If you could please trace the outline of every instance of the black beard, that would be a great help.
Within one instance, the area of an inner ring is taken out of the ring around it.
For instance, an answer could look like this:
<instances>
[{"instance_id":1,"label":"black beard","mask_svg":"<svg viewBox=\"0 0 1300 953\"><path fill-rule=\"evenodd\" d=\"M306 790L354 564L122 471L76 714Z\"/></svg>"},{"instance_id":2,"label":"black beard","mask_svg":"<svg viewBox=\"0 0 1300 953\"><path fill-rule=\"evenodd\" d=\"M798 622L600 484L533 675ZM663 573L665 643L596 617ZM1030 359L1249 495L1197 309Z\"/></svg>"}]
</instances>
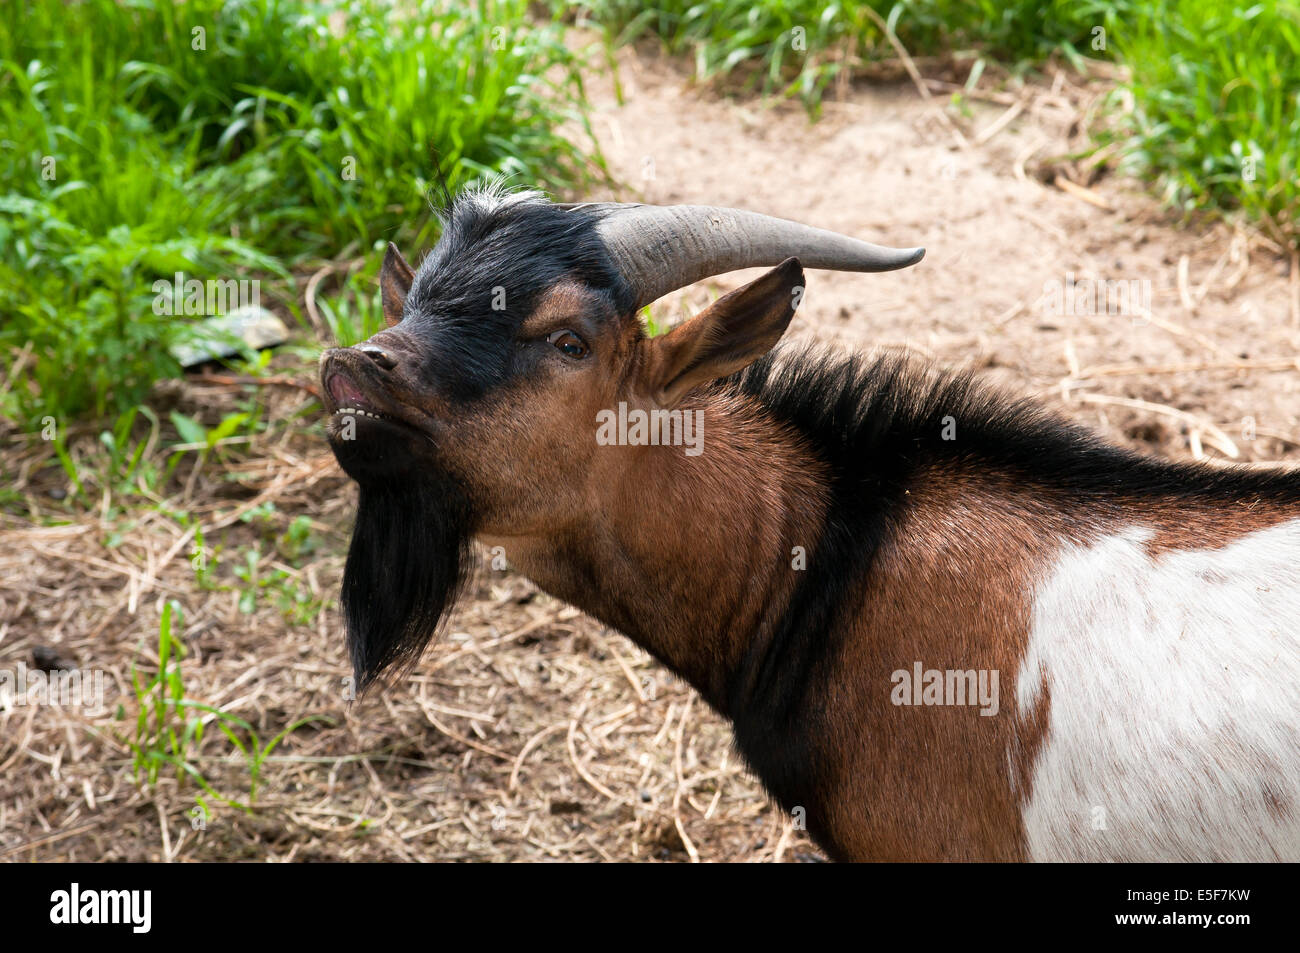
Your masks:
<instances>
[{"instance_id":1,"label":"black beard","mask_svg":"<svg viewBox=\"0 0 1300 953\"><path fill-rule=\"evenodd\" d=\"M404 474L400 479L360 482L359 506L344 573L341 599L347 631L349 651L359 694L388 670L405 670L413 666L437 632L467 580L469 565L469 547L472 531L469 506L459 485L449 477L426 473Z\"/></svg>"}]
</instances>

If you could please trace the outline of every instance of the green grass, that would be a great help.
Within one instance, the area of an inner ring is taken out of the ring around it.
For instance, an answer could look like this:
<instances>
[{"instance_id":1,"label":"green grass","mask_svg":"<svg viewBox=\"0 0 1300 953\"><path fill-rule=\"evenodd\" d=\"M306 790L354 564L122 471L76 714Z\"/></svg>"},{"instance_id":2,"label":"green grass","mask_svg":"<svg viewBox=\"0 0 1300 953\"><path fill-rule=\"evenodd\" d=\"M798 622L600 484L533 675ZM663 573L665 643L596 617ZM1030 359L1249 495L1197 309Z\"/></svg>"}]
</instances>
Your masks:
<instances>
[{"instance_id":1,"label":"green grass","mask_svg":"<svg viewBox=\"0 0 1300 953\"><path fill-rule=\"evenodd\" d=\"M529 18L525 0L388 4L275 0L71 0L0 0L0 276L0 359L11 369L20 349L31 346L21 378L0 403L0 411L30 431L39 417L119 412L139 403L154 379L179 372L166 347L186 334L188 321L154 313L152 283L179 271L201 280L261 277L280 297L297 300L289 275L311 259L364 255L390 237L427 245L435 226L426 206L435 175L434 149L451 186L493 171L562 190L584 181L591 171L590 149L559 136L558 125L581 114L582 93L559 27Z\"/></svg>"},{"instance_id":2,"label":"green grass","mask_svg":"<svg viewBox=\"0 0 1300 953\"><path fill-rule=\"evenodd\" d=\"M614 44L630 43L644 36L656 36L670 53L692 55L698 79L710 80L740 72L744 85L786 95L798 95L814 107L832 78L862 62L895 56L879 23L887 23L910 52L920 55L972 49L1011 65L1039 60L1058 50L1067 56L1106 54L1092 49L1093 29L1106 23L1108 14L1131 5L1080 0L1005 0L886 0L863 4L838 0L724 0L658 0L649 4L618 0L581 0L575 5L583 18L604 28Z\"/></svg>"},{"instance_id":3,"label":"green grass","mask_svg":"<svg viewBox=\"0 0 1300 953\"><path fill-rule=\"evenodd\" d=\"M1279 241L1300 248L1300 4L1267 0L1253 5L1197 2L1156 3L1113 33L1115 48L1132 73L1133 111L1122 116L1117 128L1131 171L1159 174L1165 200L1187 211L1207 208L1240 209L1263 225Z\"/></svg>"},{"instance_id":4,"label":"green grass","mask_svg":"<svg viewBox=\"0 0 1300 953\"><path fill-rule=\"evenodd\" d=\"M263 744L255 728L246 720L188 697L182 670L185 647L177 631L183 628L180 605L168 600L161 613L157 648L158 664L154 675L145 680L134 663L132 667L132 685L138 710L129 733L121 737L130 751L138 783L146 790L155 786L164 772L173 771L177 781L190 780L197 786L195 816L205 819L212 813L203 795L249 813L256 801L263 765L274 749L290 734L305 724L326 719L316 716L297 720ZM205 728L213 724L243 761L248 772L247 802L217 791L199 767L199 752L204 747ZM127 721L125 708L119 708L118 721Z\"/></svg>"},{"instance_id":5,"label":"green grass","mask_svg":"<svg viewBox=\"0 0 1300 953\"><path fill-rule=\"evenodd\" d=\"M319 298L317 303L322 319L328 327L337 346L350 347L368 338L385 326L377 281L382 256L375 254L361 271L347 277L342 288L331 298Z\"/></svg>"}]
</instances>

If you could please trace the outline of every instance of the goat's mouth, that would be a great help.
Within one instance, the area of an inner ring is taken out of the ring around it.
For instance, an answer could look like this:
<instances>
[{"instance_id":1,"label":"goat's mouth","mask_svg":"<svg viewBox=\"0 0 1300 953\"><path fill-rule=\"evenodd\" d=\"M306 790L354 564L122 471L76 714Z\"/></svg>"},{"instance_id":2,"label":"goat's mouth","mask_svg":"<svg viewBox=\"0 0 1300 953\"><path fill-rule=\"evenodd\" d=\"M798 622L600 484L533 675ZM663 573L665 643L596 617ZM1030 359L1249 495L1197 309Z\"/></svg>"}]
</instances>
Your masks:
<instances>
[{"instance_id":1,"label":"goat's mouth","mask_svg":"<svg viewBox=\"0 0 1300 953\"><path fill-rule=\"evenodd\" d=\"M420 428L404 416L394 412L390 401L380 401L369 392L352 376L343 370L334 370L325 378L326 410L330 412L331 426L327 428L331 439L337 439L350 420L354 422L361 420L374 421L413 431L422 432Z\"/></svg>"},{"instance_id":2,"label":"goat's mouth","mask_svg":"<svg viewBox=\"0 0 1300 953\"><path fill-rule=\"evenodd\" d=\"M431 437L427 429L405 412L405 408L389 397L386 391L368 381L364 373L330 362L323 377L323 405L329 416L326 422L325 433L335 457L345 472L357 482L385 481L411 472L431 451Z\"/></svg>"}]
</instances>

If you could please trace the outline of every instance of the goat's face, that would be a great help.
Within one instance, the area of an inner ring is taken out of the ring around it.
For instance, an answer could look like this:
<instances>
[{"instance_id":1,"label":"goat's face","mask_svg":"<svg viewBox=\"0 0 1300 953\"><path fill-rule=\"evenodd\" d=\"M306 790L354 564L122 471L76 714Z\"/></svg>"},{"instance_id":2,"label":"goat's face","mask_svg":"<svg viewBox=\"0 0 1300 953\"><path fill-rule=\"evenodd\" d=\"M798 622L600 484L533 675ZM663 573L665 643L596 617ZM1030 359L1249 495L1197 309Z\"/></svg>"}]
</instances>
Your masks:
<instances>
[{"instance_id":1,"label":"goat's face","mask_svg":"<svg viewBox=\"0 0 1300 953\"><path fill-rule=\"evenodd\" d=\"M455 485L469 506L474 532L496 537L529 536L560 530L589 514L604 487L637 462L639 449L602 446L597 442L598 416L623 404L629 409L673 409L693 387L744 367L772 346L788 324L802 283L802 271L793 259L662 338L647 339L623 284L599 244L583 234L580 217L553 205L500 206L495 230L485 229L476 243L460 243L452 229L416 273L390 245L380 276L387 328L356 347L328 351L322 358L322 378L331 417L326 429L341 465L360 483L422 482L431 479ZM520 233L517 217L527 217L531 236ZM549 229L556 234L550 245L535 240Z\"/></svg>"},{"instance_id":2,"label":"goat's face","mask_svg":"<svg viewBox=\"0 0 1300 953\"><path fill-rule=\"evenodd\" d=\"M504 201L495 206L454 207L440 243L415 273L390 245L379 279L387 328L356 347L328 351L322 358L322 379L331 416L326 430L340 463L361 485L434 481L455 486L467 505L473 531L494 534L524 534L571 519L579 509L599 408L609 406L642 335L626 307L627 292L580 218L546 203Z\"/></svg>"},{"instance_id":3,"label":"goat's face","mask_svg":"<svg viewBox=\"0 0 1300 953\"><path fill-rule=\"evenodd\" d=\"M523 532L574 511L579 473L574 456L607 383L601 372L631 340L616 317L630 293L606 258L588 219L531 197L493 195L461 199L448 211L441 240L415 273L391 245L380 273L381 295L387 328L356 347L328 350L320 360L328 438L341 465L360 485L360 504L342 587L353 665L363 686L389 666L414 661L452 603L463 578L468 539L484 531Z\"/></svg>"},{"instance_id":4,"label":"goat's face","mask_svg":"<svg viewBox=\"0 0 1300 953\"><path fill-rule=\"evenodd\" d=\"M390 244L379 279L387 328L358 346L327 351L320 362L329 440L343 468L361 485L361 502L344 580L344 601L355 668L363 684L393 663L414 661L450 605L462 576L470 536L533 537L557 534L600 511L624 476L637 472L649 452L681 452L681 448L601 446L597 439L599 414L618 409L671 410L699 385L741 369L770 349L784 331L802 292L802 269L793 257L663 337L646 338L636 308L668 289L725 269L726 243L710 257L698 238L681 242L694 255L674 264L679 251L661 237L653 255L628 254L626 232L602 230L602 214L552 204L530 194L487 193L465 195L450 207L439 243L415 272ZM656 235L653 223L635 225L636 234Z\"/></svg>"}]
</instances>

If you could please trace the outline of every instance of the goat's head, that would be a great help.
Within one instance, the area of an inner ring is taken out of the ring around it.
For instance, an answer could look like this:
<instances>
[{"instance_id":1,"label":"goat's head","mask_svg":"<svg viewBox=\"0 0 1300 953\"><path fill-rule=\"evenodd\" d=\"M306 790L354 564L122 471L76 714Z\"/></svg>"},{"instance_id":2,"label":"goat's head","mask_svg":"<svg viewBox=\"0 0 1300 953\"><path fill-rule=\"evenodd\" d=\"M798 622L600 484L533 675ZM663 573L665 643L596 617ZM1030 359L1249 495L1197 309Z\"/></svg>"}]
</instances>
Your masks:
<instances>
[{"instance_id":1,"label":"goat's head","mask_svg":"<svg viewBox=\"0 0 1300 953\"><path fill-rule=\"evenodd\" d=\"M468 541L475 534L509 537L561 530L589 512L594 482L610 479L595 438L597 413L620 405L649 410L677 407L697 386L740 370L771 348L785 330L802 293L802 267L879 272L914 264L924 252L883 248L783 220L728 209L605 204L559 205L537 195L486 190L463 194L444 212L442 239L416 270L390 244L380 275L386 329L356 347L326 351L321 368L330 443L344 470L361 484L360 506L344 577L343 596L353 664L362 687L391 665L413 662L435 631L463 579ZM666 335L649 339L637 318L639 308L672 290L725 271L775 264L774 270L716 302Z\"/></svg>"}]
</instances>

